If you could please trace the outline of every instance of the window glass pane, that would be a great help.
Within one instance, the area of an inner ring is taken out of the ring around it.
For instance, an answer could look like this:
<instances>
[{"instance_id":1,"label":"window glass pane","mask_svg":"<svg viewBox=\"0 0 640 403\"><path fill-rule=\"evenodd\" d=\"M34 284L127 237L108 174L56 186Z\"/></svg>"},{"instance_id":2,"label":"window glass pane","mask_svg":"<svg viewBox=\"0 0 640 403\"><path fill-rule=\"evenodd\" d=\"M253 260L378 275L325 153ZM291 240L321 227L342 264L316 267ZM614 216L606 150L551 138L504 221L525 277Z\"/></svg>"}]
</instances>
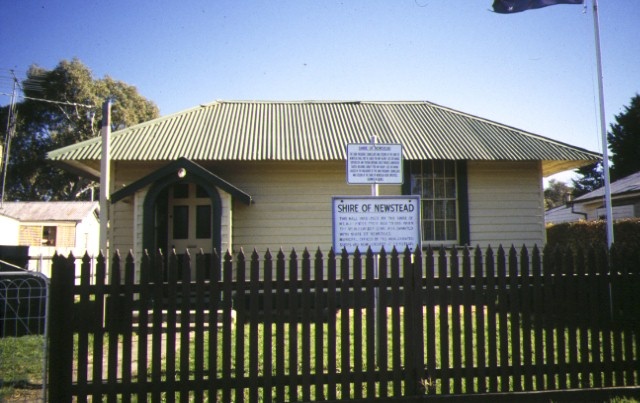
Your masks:
<instances>
[{"instance_id":1,"label":"window glass pane","mask_svg":"<svg viewBox=\"0 0 640 403\"><path fill-rule=\"evenodd\" d=\"M206 191L202 186L198 185L196 185L196 197L199 198L208 198L209 196Z\"/></svg>"},{"instance_id":2,"label":"window glass pane","mask_svg":"<svg viewBox=\"0 0 640 403\"><path fill-rule=\"evenodd\" d=\"M423 219L433 220L434 216L433 206L434 208L434 202L430 200L426 200L422 202L422 211Z\"/></svg>"},{"instance_id":3,"label":"window glass pane","mask_svg":"<svg viewBox=\"0 0 640 403\"><path fill-rule=\"evenodd\" d=\"M434 218L437 219L444 219L446 216L446 201L436 201L435 204Z\"/></svg>"},{"instance_id":4,"label":"window glass pane","mask_svg":"<svg viewBox=\"0 0 640 403\"><path fill-rule=\"evenodd\" d=\"M423 239L428 240L435 240L433 232L434 232L434 222L430 220L424 220L423 223Z\"/></svg>"},{"instance_id":5,"label":"window glass pane","mask_svg":"<svg viewBox=\"0 0 640 403\"><path fill-rule=\"evenodd\" d=\"M188 198L189 196L189 184L187 183L182 183L178 184L175 184L173 188L173 197L177 199L181 199Z\"/></svg>"},{"instance_id":6,"label":"window glass pane","mask_svg":"<svg viewBox=\"0 0 640 403\"><path fill-rule=\"evenodd\" d=\"M211 205L198 205L196 208L196 238L201 239L207 239L211 238Z\"/></svg>"},{"instance_id":7,"label":"window glass pane","mask_svg":"<svg viewBox=\"0 0 640 403\"><path fill-rule=\"evenodd\" d=\"M438 240L447 240L445 230L445 222L443 221L435 221L434 223L435 235L435 239Z\"/></svg>"},{"instance_id":8,"label":"window glass pane","mask_svg":"<svg viewBox=\"0 0 640 403\"><path fill-rule=\"evenodd\" d=\"M456 218L456 204L454 200L448 200L444 203L446 203L446 218L451 220L455 220Z\"/></svg>"},{"instance_id":9,"label":"window glass pane","mask_svg":"<svg viewBox=\"0 0 640 403\"><path fill-rule=\"evenodd\" d=\"M433 165L432 162L425 162L423 165L423 175L428 178L432 178L434 175Z\"/></svg>"},{"instance_id":10,"label":"window glass pane","mask_svg":"<svg viewBox=\"0 0 640 403\"><path fill-rule=\"evenodd\" d=\"M457 228L456 221L451 220L447 220L446 223L447 240L456 240L457 238Z\"/></svg>"},{"instance_id":11,"label":"window glass pane","mask_svg":"<svg viewBox=\"0 0 640 403\"><path fill-rule=\"evenodd\" d=\"M445 197L448 198L455 198L456 196L456 186L455 179L446 179L445 182Z\"/></svg>"},{"instance_id":12,"label":"window glass pane","mask_svg":"<svg viewBox=\"0 0 640 403\"><path fill-rule=\"evenodd\" d=\"M433 198L434 196L433 182L432 179L425 179L423 182L422 196L425 198Z\"/></svg>"},{"instance_id":13,"label":"window glass pane","mask_svg":"<svg viewBox=\"0 0 640 403\"><path fill-rule=\"evenodd\" d=\"M413 161L410 164L410 171L412 175L423 175L422 164L421 162Z\"/></svg>"},{"instance_id":14,"label":"window glass pane","mask_svg":"<svg viewBox=\"0 0 640 403\"><path fill-rule=\"evenodd\" d=\"M442 178L444 175L444 163L441 161L435 161L433 162L434 170L434 176L440 178Z\"/></svg>"},{"instance_id":15,"label":"window glass pane","mask_svg":"<svg viewBox=\"0 0 640 403\"><path fill-rule=\"evenodd\" d=\"M441 199L445 197L445 184L444 180L439 179L435 179L437 180L434 180L434 197L437 199Z\"/></svg>"},{"instance_id":16,"label":"window glass pane","mask_svg":"<svg viewBox=\"0 0 640 403\"><path fill-rule=\"evenodd\" d=\"M43 226L42 241L42 246L56 246L56 242L57 228L54 226L45 226L44 228Z\"/></svg>"},{"instance_id":17,"label":"window glass pane","mask_svg":"<svg viewBox=\"0 0 640 403\"><path fill-rule=\"evenodd\" d=\"M412 176L411 179L411 194L417 195L421 195L422 193L422 181L421 181L419 176Z\"/></svg>"},{"instance_id":18,"label":"window glass pane","mask_svg":"<svg viewBox=\"0 0 640 403\"><path fill-rule=\"evenodd\" d=\"M188 206L173 206L173 239L187 239L189 230L189 221Z\"/></svg>"}]
</instances>

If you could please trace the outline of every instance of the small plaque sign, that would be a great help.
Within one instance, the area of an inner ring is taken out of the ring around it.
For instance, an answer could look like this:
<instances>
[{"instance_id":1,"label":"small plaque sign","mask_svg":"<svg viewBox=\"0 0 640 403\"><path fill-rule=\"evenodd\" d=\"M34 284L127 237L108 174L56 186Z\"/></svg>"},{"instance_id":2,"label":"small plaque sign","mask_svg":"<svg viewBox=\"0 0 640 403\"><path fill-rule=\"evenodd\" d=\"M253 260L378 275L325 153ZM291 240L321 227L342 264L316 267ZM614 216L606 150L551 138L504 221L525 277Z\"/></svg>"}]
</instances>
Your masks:
<instances>
[{"instance_id":1,"label":"small plaque sign","mask_svg":"<svg viewBox=\"0 0 640 403\"><path fill-rule=\"evenodd\" d=\"M374 143L370 144L347 144L347 184L403 184L402 156L402 144L381 144Z\"/></svg>"}]
</instances>

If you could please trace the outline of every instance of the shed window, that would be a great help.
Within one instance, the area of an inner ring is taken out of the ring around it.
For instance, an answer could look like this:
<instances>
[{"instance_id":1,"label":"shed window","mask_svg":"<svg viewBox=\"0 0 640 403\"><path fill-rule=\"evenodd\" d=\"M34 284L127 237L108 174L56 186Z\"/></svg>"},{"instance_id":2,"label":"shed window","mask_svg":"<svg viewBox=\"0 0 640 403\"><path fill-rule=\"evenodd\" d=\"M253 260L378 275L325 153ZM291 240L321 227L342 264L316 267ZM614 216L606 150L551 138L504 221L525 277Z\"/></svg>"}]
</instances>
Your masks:
<instances>
[{"instance_id":1,"label":"shed window","mask_svg":"<svg viewBox=\"0 0 640 403\"><path fill-rule=\"evenodd\" d=\"M45 226L43 227L42 236L42 246L56 246L56 238L57 230L55 226Z\"/></svg>"},{"instance_id":2,"label":"shed window","mask_svg":"<svg viewBox=\"0 0 640 403\"><path fill-rule=\"evenodd\" d=\"M459 238L458 231L458 201L456 165L454 161L411 161L410 168L411 194L420 195L422 212L422 237L424 242L437 242L450 243L457 242Z\"/></svg>"}]
</instances>

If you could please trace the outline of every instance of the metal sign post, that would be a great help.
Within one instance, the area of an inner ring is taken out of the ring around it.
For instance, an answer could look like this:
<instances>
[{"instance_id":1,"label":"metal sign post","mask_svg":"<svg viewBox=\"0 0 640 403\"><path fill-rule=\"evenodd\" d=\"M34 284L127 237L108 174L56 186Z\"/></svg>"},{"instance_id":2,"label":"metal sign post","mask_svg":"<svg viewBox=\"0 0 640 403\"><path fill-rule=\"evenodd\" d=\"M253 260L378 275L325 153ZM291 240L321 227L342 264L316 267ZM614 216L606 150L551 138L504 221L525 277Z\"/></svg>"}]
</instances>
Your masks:
<instances>
[{"instance_id":1,"label":"metal sign post","mask_svg":"<svg viewBox=\"0 0 640 403\"><path fill-rule=\"evenodd\" d=\"M412 249L421 242L420 227L420 200L418 196L379 197L379 184L401 185L403 181L402 144L377 144L377 136L372 136L369 144L348 144L347 149L347 184L369 184L371 188L371 198L333 197L333 212L334 250L338 251L344 249L351 253L357 248L362 251L370 247L374 254L373 264L374 278L379 281L379 253L382 247L389 251L395 246L407 246ZM380 285L374 289L374 301L375 345L378 352L377 359L387 351L380 351L380 337L387 337L379 334L380 324L379 310L386 308L380 306Z\"/></svg>"}]
</instances>

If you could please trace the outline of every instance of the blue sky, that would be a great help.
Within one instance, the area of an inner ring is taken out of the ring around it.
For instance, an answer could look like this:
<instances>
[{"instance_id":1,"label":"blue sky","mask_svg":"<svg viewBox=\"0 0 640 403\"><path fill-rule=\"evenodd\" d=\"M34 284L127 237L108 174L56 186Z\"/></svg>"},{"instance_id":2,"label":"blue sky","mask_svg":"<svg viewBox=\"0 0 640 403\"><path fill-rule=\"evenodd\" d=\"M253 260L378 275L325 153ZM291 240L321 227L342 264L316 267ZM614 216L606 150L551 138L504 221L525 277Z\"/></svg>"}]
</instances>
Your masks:
<instances>
[{"instance_id":1,"label":"blue sky","mask_svg":"<svg viewBox=\"0 0 640 403\"><path fill-rule=\"evenodd\" d=\"M212 0L169 1L3 0L0 18L0 105L8 103L10 89L9 70L13 68L20 79L31 64L53 69L60 60L77 57L92 70L96 79L107 75L137 87L138 91L159 106L162 116L216 100L426 100L601 153L598 119L597 89L592 0L586 0L587 6L558 5L511 15L502 15L490 12L492 0ZM601 1L599 5L607 125L640 90L640 3L636 0Z\"/></svg>"}]
</instances>

